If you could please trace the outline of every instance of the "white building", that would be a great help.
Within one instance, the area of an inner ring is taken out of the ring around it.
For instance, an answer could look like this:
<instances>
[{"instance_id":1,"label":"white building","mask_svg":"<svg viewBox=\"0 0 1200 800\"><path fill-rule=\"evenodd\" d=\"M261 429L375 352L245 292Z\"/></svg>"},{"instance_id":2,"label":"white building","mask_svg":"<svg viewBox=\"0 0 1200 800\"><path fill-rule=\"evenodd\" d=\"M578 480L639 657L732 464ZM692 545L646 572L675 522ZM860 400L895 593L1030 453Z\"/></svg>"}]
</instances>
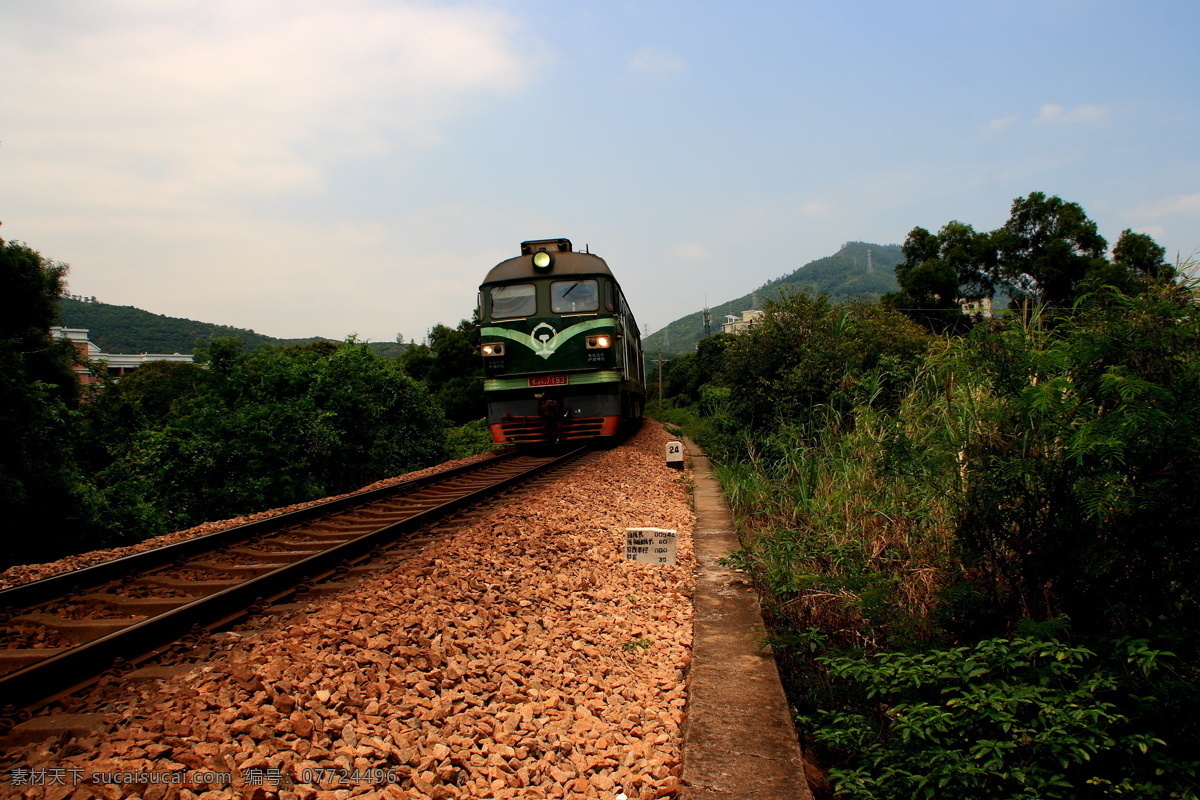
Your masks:
<instances>
[{"instance_id":1,"label":"white building","mask_svg":"<svg viewBox=\"0 0 1200 800\"><path fill-rule=\"evenodd\" d=\"M109 376L122 377L149 362L164 361L193 363L193 356L176 353L172 354L106 354L101 352L99 347L89 339L89 329L68 328L56 326L49 330L55 338L69 340L74 344L84 363L73 368L82 384L92 384L98 380L88 367L88 363L105 362Z\"/></svg>"},{"instance_id":2,"label":"white building","mask_svg":"<svg viewBox=\"0 0 1200 800\"><path fill-rule=\"evenodd\" d=\"M989 319L993 318L992 298L984 298L978 301L958 300L964 315L975 316L984 319Z\"/></svg>"},{"instance_id":3,"label":"white building","mask_svg":"<svg viewBox=\"0 0 1200 800\"><path fill-rule=\"evenodd\" d=\"M725 316L725 320L721 326L722 332L737 334L746 332L762 318L765 313L761 310L748 310L742 312L741 316L729 314Z\"/></svg>"}]
</instances>

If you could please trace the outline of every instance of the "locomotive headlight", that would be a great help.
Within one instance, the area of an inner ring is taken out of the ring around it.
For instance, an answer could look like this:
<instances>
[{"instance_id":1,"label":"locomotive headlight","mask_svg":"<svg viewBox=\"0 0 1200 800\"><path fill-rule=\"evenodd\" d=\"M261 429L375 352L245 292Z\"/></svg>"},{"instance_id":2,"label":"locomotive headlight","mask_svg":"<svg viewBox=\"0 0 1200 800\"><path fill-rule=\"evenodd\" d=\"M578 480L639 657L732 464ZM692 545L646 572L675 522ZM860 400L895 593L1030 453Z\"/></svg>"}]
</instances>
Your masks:
<instances>
[{"instance_id":1,"label":"locomotive headlight","mask_svg":"<svg viewBox=\"0 0 1200 800\"><path fill-rule=\"evenodd\" d=\"M541 272L548 272L551 268L553 264L553 255L545 250L532 253L533 265L535 270Z\"/></svg>"},{"instance_id":2,"label":"locomotive headlight","mask_svg":"<svg viewBox=\"0 0 1200 800\"><path fill-rule=\"evenodd\" d=\"M612 337L606 333L601 335L589 336L586 340L586 349L606 349L612 346Z\"/></svg>"},{"instance_id":3,"label":"locomotive headlight","mask_svg":"<svg viewBox=\"0 0 1200 800\"><path fill-rule=\"evenodd\" d=\"M488 343L482 345L481 348L482 355L486 357L491 356L500 356L504 355L504 343Z\"/></svg>"}]
</instances>

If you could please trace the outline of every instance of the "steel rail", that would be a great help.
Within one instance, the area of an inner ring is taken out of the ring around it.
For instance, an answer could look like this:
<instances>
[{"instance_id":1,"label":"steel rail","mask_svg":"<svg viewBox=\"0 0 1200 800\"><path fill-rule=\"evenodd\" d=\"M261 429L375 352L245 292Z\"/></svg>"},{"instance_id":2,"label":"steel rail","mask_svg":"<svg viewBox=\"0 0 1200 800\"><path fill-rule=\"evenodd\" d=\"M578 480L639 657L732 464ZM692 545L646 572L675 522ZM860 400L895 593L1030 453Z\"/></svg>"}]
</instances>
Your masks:
<instances>
[{"instance_id":1,"label":"steel rail","mask_svg":"<svg viewBox=\"0 0 1200 800\"><path fill-rule=\"evenodd\" d=\"M119 658L128 661L151 653L177 639L183 632L230 622L253 613L253 606L263 599L284 596L299 583L394 540L403 534L462 508L473 505L570 462L589 449L581 447L491 485L445 502L296 562L291 563L165 613L142 621L93 641L77 645L37 663L0 677L0 706L36 708L95 679Z\"/></svg>"},{"instance_id":2,"label":"steel rail","mask_svg":"<svg viewBox=\"0 0 1200 800\"><path fill-rule=\"evenodd\" d=\"M388 497L405 494L515 458L519 452L510 449L490 458L386 487L358 492L311 506L145 551L121 557L69 572L10 587L0 590L0 608L12 612L38 606L77 591L93 588L138 571L150 570L261 535L272 533L359 505L373 503Z\"/></svg>"}]
</instances>

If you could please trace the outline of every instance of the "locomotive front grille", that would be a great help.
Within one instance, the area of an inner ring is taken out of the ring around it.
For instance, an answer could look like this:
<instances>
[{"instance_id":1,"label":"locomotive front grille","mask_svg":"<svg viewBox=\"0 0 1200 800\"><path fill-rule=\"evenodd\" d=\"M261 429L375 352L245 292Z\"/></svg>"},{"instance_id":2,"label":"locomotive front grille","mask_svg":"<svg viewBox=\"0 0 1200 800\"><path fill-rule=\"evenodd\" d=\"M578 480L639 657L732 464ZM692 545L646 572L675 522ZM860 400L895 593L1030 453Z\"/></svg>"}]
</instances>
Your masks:
<instances>
[{"instance_id":1,"label":"locomotive front grille","mask_svg":"<svg viewBox=\"0 0 1200 800\"><path fill-rule=\"evenodd\" d=\"M593 418L570 419L563 422L560 439L567 440L593 438L602 434L604 423L604 417L591 417Z\"/></svg>"},{"instance_id":2,"label":"locomotive front grille","mask_svg":"<svg viewBox=\"0 0 1200 800\"><path fill-rule=\"evenodd\" d=\"M503 442L517 444L529 444L547 441L545 423L538 417L525 417L523 418L507 418L501 421L498 426L503 438Z\"/></svg>"},{"instance_id":3,"label":"locomotive front grille","mask_svg":"<svg viewBox=\"0 0 1200 800\"><path fill-rule=\"evenodd\" d=\"M512 444L536 444L549 442L549 432L545 422L539 417L509 417L503 419L497 424L492 425L493 430L498 430L502 437L501 441ZM595 417L571 418L563 420L559 429L559 439L563 441L587 439L615 433L617 418Z\"/></svg>"}]
</instances>

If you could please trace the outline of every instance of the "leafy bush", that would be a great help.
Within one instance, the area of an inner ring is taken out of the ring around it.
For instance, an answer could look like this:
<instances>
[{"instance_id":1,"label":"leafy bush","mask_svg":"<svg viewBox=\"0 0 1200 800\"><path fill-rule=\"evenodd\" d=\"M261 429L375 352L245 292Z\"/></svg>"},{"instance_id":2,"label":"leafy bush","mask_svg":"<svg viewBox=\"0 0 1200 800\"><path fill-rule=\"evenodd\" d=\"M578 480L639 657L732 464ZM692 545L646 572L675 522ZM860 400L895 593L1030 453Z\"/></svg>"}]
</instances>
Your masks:
<instances>
[{"instance_id":1,"label":"leafy bush","mask_svg":"<svg viewBox=\"0 0 1200 800\"><path fill-rule=\"evenodd\" d=\"M839 797L856 800L888 800L905 797L1017 800L1129 796L1143 798L1189 797L1200 763L1174 762L1165 752L1166 741L1131 724L1126 709L1140 702L1122 690L1130 671L1146 678L1161 670L1172 654L1151 649L1145 641L1123 640L1116 649L1124 670L1105 663L1090 650L1053 640L1020 637L985 640L975 645L911 655L893 653L823 659L834 679L846 682L874 708L868 713L856 710L822 711L802 722L819 741L845 755L844 765L831 770Z\"/></svg>"},{"instance_id":2,"label":"leafy bush","mask_svg":"<svg viewBox=\"0 0 1200 800\"><path fill-rule=\"evenodd\" d=\"M454 328L439 324L431 330L428 344L410 346L398 359L408 375L426 385L449 420L458 426L487 415L483 391L483 367L479 353L480 329L477 323L470 320L463 320Z\"/></svg>"},{"instance_id":3,"label":"leafy bush","mask_svg":"<svg viewBox=\"0 0 1200 800\"><path fill-rule=\"evenodd\" d=\"M485 419L479 419L446 430L445 457L448 460L458 459L491 451L496 448L491 432Z\"/></svg>"},{"instance_id":4,"label":"leafy bush","mask_svg":"<svg viewBox=\"0 0 1200 800\"><path fill-rule=\"evenodd\" d=\"M898 400L900 391L917 366L930 341L921 328L897 312L861 301L833 304L827 298L796 294L769 304L761 321L725 347L723 371L716 382L732 391L729 400L730 415L747 431L757 434L791 422L816 427L832 418L813 416L829 409L842 416L860 405L893 403Z\"/></svg>"},{"instance_id":5,"label":"leafy bush","mask_svg":"<svg viewBox=\"0 0 1200 800\"><path fill-rule=\"evenodd\" d=\"M1185 599L1200 596L1200 497L1191 489L1200 479L1200 308L1188 292L1167 288L1131 297L1106 292L1080 308L1075 318L1052 329L1012 325L982 331L972 344L972 354L997 399L968 450L967 509L958 534L968 558L986 575L996 601L1010 617L1068 614L1076 628L1106 635L1137 635L1149 626L1172 639L1168 646L1196 652L1194 633L1200 626L1200 609Z\"/></svg>"},{"instance_id":6,"label":"leafy bush","mask_svg":"<svg viewBox=\"0 0 1200 800\"><path fill-rule=\"evenodd\" d=\"M752 572L762 593L773 648L788 677L792 702L815 721L817 709L839 709L839 725L827 724L822 742L846 754L867 747L872 758L847 763L841 791L849 797L906 797L930 787L938 797L1192 796L1200 737L1200 606L1200 496L1191 489L1200 479L1200 313L1191 288L1146 280L1133 297L1105 288L1045 325L1040 316L979 324L968 337L926 341L923 358L860 367L824 325L826 314L810 300L806 343L820 351L789 357L740 353L749 337L728 349L729 404L738 408L718 472L735 512L744 547L737 561ZM956 684L946 647L965 644L954 658L977 658L976 642L1004 641L1022 629L1049 625L1068 618L1074 645L1107 655L1094 658L1063 649L1064 673L1048 663L1024 664L1020 641L995 664L1008 693L1035 710L1042 750L999 748L985 759L981 742L1002 742L997 734L970 728L986 721L954 717L959 704L979 710L1006 697L982 685ZM905 729L838 666L872 664L873 653L904 660L903 676L871 673L863 681L916 681L924 695L885 703L915 703L908 718L937 729L910 753L885 732ZM1145 652L1172 651L1171 667L1132 674L1109 651L1117 639L1142 640ZM1049 722L1077 706L1090 714L1090 728L1053 727ZM973 753L1013 780L1013 785L985 783ZM768 348L782 354L794 332L763 330ZM883 731L880 742L837 738L838 725L853 732ZM934 762L942 765L946 787L921 782ZM775 418L746 409L775 398ZM817 656L834 648L853 661L835 662ZM873 784L894 772L915 783ZM844 371L840 384L828 379L839 363ZM1102 753L1085 763L1080 752Z\"/></svg>"},{"instance_id":7,"label":"leafy bush","mask_svg":"<svg viewBox=\"0 0 1200 800\"><path fill-rule=\"evenodd\" d=\"M0 518L4 518L10 534L0 541L0 560L6 564L57 556L77 546L95 532L96 497L77 466L72 429L78 403L78 385L72 369L74 349L70 342L52 339L50 333L67 270L67 265L50 261L24 244L0 240L0 294L5 310L0 316L0 431L4 432L0 453Z\"/></svg>"},{"instance_id":8,"label":"leafy bush","mask_svg":"<svg viewBox=\"0 0 1200 800\"><path fill-rule=\"evenodd\" d=\"M123 439L109 438L95 447L110 459L98 475L117 531L125 529L138 536L354 490L376 480L436 463L443 454L445 420L425 387L409 378L397 364L374 355L365 345L327 343L243 353L237 340L218 340L201 353L207 370L161 370L116 386L95 406L99 421L129 420Z\"/></svg>"}]
</instances>

